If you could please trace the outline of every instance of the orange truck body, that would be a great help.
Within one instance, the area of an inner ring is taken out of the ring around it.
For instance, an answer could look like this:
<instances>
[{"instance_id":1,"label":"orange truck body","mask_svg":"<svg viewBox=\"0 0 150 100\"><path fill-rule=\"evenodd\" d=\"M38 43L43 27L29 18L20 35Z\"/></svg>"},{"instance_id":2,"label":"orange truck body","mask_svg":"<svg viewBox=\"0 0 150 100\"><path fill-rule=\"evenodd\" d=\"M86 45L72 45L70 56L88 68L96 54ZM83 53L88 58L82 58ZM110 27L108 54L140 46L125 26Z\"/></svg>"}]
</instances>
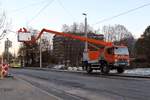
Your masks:
<instances>
[{"instance_id":1,"label":"orange truck body","mask_svg":"<svg viewBox=\"0 0 150 100\"><path fill-rule=\"evenodd\" d=\"M102 52L96 51L88 51L88 55L91 61L92 60L97 60L99 57L101 53Z\"/></svg>"}]
</instances>

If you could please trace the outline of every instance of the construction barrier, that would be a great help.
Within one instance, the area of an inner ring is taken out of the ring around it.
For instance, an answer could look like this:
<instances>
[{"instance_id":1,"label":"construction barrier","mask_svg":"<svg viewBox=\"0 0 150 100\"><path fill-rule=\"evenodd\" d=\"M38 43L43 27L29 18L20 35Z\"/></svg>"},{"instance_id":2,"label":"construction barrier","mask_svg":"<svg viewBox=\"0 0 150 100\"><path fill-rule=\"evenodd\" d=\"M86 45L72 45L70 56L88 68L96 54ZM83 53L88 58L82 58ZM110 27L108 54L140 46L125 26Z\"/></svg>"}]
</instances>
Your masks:
<instances>
[{"instance_id":1,"label":"construction barrier","mask_svg":"<svg viewBox=\"0 0 150 100\"><path fill-rule=\"evenodd\" d=\"M1 79L2 79L8 75L9 64L1 64L0 69L0 73Z\"/></svg>"}]
</instances>

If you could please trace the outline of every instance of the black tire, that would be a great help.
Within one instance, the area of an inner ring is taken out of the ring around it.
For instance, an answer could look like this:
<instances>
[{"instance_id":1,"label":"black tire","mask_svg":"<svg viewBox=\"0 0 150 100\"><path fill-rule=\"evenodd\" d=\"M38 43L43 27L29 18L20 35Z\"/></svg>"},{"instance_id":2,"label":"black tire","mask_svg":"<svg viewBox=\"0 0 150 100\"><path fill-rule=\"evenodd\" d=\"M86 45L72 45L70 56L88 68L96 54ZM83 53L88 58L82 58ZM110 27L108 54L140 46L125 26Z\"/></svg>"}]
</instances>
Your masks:
<instances>
[{"instance_id":1,"label":"black tire","mask_svg":"<svg viewBox=\"0 0 150 100\"><path fill-rule=\"evenodd\" d=\"M124 71L124 69L122 68L117 68L117 72L119 73L123 73Z\"/></svg>"},{"instance_id":2,"label":"black tire","mask_svg":"<svg viewBox=\"0 0 150 100\"><path fill-rule=\"evenodd\" d=\"M104 74L108 74L110 70L109 66L105 63L103 63L101 70L102 73Z\"/></svg>"},{"instance_id":3,"label":"black tire","mask_svg":"<svg viewBox=\"0 0 150 100\"><path fill-rule=\"evenodd\" d=\"M90 65L89 66L88 64L86 69L87 73L89 73L90 74L93 70Z\"/></svg>"}]
</instances>

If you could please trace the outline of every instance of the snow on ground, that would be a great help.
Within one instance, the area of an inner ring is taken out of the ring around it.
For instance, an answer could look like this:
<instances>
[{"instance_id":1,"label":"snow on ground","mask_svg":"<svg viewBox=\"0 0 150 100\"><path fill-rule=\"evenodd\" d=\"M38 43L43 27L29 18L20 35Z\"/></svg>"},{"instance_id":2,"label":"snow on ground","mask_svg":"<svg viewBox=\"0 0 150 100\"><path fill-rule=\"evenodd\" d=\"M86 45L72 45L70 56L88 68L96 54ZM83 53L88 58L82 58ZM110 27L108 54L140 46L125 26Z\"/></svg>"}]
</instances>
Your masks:
<instances>
[{"instance_id":1,"label":"snow on ground","mask_svg":"<svg viewBox=\"0 0 150 100\"><path fill-rule=\"evenodd\" d=\"M150 75L150 68L136 68L138 69L127 70L123 73L131 74L144 75Z\"/></svg>"},{"instance_id":2,"label":"snow on ground","mask_svg":"<svg viewBox=\"0 0 150 100\"><path fill-rule=\"evenodd\" d=\"M150 75L150 68L137 68L135 69L125 70L125 72L123 73L128 74L141 75ZM70 71L82 71L83 70L82 67L68 67L67 70ZM65 65L57 65L53 68L56 69L64 69ZM114 70L112 70L111 73L116 73L116 71Z\"/></svg>"},{"instance_id":3,"label":"snow on ground","mask_svg":"<svg viewBox=\"0 0 150 100\"><path fill-rule=\"evenodd\" d=\"M68 69L66 70L73 71L82 71L83 70L82 67L68 67Z\"/></svg>"},{"instance_id":4,"label":"snow on ground","mask_svg":"<svg viewBox=\"0 0 150 100\"><path fill-rule=\"evenodd\" d=\"M61 69L65 66L63 65L56 65L55 64L54 69Z\"/></svg>"},{"instance_id":5,"label":"snow on ground","mask_svg":"<svg viewBox=\"0 0 150 100\"><path fill-rule=\"evenodd\" d=\"M82 67L67 67L67 69L65 70L72 71L82 71ZM52 68L57 69L65 69L66 68L65 65L56 65Z\"/></svg>"}]
</instances>

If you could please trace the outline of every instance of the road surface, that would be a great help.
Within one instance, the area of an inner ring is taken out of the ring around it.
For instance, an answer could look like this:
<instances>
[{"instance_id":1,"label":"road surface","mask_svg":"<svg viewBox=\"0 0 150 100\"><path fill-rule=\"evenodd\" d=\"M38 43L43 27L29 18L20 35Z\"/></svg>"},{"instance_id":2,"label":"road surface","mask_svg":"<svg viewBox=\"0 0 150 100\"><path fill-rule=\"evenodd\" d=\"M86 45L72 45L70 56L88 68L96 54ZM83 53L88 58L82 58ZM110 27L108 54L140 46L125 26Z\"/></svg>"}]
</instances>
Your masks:
<instances>
[{"instance_id":1,"label":"road surface","mask_svg":"<svg viewBox=\"0 0 150 100\"><path fill-rule=\"evenodd\" d=\"M7 77L8 78L0 79L0 100L59 100L59 98L45 91L41 90L41 89L36 87L25 81L19 78Z\"/></svg>"},{"instance_id":2,"label":"road surface","mask_svg":"<svg viewBox=\"0 0 150 100\"><path fill-rule=\"evenodd\" d=\"M49 93L63 100L150 100L150 79L144 79L121 77L113 77L109 76L105 77L85 74L86 73L69 73L65 72L49 71L34 70L24 69L11 69L11 74L15 77L19 79L23 80L47 93Z\"/></svg>"}]
</instances>

